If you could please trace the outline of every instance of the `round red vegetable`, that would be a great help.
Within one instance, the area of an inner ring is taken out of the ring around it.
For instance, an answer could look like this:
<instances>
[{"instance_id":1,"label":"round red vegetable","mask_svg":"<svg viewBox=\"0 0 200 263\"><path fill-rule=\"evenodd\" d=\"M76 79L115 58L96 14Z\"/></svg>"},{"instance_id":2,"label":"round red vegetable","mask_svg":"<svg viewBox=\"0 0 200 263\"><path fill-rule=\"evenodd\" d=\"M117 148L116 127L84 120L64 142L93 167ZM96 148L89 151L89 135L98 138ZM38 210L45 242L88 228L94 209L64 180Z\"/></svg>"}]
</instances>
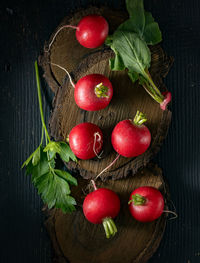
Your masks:
<instances>
[{"instance_id":1,"label":"round red vegetable","mask_svg":"<svg viewBox=\"0 0 200 263\"><path fill-rule=\"evenodd\" d=\"M83 207L83 212L87 220L94 224L103 224L106 233L106 237L108 238L116 233L117 231L114 221L112 219L116 217L118 215L120 208L120 202L119 198L116 193L109 189L105 188L101 188L97 189L95 185L95 191L92 192L88 194L84 200Z\"/></svg>"},{"instance_id":2,"label":"round red vegetable","mask_svg":"<svg viewBox=\"0 0 200 263\"><path fill-rule=\"evenodd\" d=\"M137 220L143 222L149 222L154 220L160 217L163 212L164 206L164 200L162 195L159 190L153 187L145 186L144 187L140 187L136 189L131 193L129 201L129 209L132 216Z\"/></svg>"},{"instance_id":3,"label":"round red vegetable","mask_svg":"<svg viewBox=\"0 0 200 263\"><path fill-rule=\"evenodd\" d=\"M69 135L69 144L71 149L76 156L81 159L89 159L93 158L99 154L102 148L103 144L103 135L101 130L96 124L86 122L84 123L79 124L72 129Z\"/></svg>"},{"instance_id":4,"label":"round red vegetable","mask_svg":"<svg viewBox=\"0 0 200 263\"><path fill-rule=\"evenodd\" d=\"M108 78L100 74L91 74L83 77L79 80L75 86L75 89L74 96L76 104L82 109L89 111L96 111L105 108L110 102L113 95L113 90L112 85Z\"/></svg>"},{"instance_id":5,"label":"round red vegetable","mask_svg":"<svg viewBox=\"0 0 200 263\"><path fill-rule=\"evenodd\" d=\"M76 37L80 44L85 47L88 48L96 48L102 45L107 37L109 29L108 23L107 22L104 17L103 17L99 15L90 15L83 17L80 21L77 27L76 33Z\"/></svg>"},{"instance_id":6,"label":"round red vegetable","mask_svg":"<svg viewBox=\"0 0 200 263\"><path fill-rule=\"evenodd\" d=\"M65 28L69 28L76 29L76 37L78 42L83 46L87 48L96 48L102 45L107 37L108 35L109 27L107 22L105 18L99 15L91 14L93 15L88 15L82 18L79 23L78 26L69 25L65 25L59 28L57 31L49 44L48 50L49 52L50 48L59 32Z\"/></svg>"},{"instance_id":7,"label":"round red vegetable","mask_svg":"<svg viewBox=\"0 0 200 263\"><path fill-rule=\"evenodd\" d=\"M143 154L148 148L150 144L151 140L151 135L149 129L144 125L143 124L146 120L145 116L141 113L138 110L137 113L134 119L134 121L128 120L124 120L118 123L115 127L112 133L111 138L112 145L116 152L125 157L134 157Z\"/></svg>"}]
</instances>

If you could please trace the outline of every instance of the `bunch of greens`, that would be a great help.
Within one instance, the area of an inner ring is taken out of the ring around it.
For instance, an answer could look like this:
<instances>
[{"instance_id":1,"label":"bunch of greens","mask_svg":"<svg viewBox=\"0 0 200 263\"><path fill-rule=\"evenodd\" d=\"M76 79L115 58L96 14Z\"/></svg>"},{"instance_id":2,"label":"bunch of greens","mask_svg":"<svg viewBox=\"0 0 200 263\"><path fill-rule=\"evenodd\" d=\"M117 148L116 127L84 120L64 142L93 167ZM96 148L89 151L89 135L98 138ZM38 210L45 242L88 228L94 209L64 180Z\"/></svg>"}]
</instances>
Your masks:
<instances>
[{"instance_id":1,"label":"bunch of greens","mask_svg":"<svg viewBox=\"0 0 200 263\"><path fill-rule=\"evenodd\" d=\"M44 203L47 204L49 209L54 207L62 209L63 213L75 211L76 200L69 194L71 193L69 184L77 186L77 180L69 173L63 170L55 169L55 163L56 155L59 155L61 159L65 162L69 162L69 160L77 161L76 157L71 150L68 144L64 142L55 142L51 140L46 127L44 119L43 108L42 109L41 89L38 69L37 60L35 63L36 79L39 104L42 126L42 132L41 141L39 146L22 165L22 168L26 166L26 174L32 174L32 181L38 192L41 196ZM43 145L43 140L45 134L45 148Z\"/></svg>"},{"instance_id":2,"label":"bunch of greens","mask_svg":"<svg viewBox=\"0 0 200 263\"><path fill-rule=\"evenodd\" d=\"M146 12L144 9L143 0L126 0L126 4L127 8L130 18L120 25L114 33L106 39L106 44L113 50L115 54L114 58L110 59L110 68L117 71L127 69L130 79L134 82L138 80L139 82L145 89L158 103L162 104L165 98L164 97L156 86L151 77L148 70L150 66L151 60L151 54L149 49L147 45L154 45L162 41L162 36L158 24L154 20L150 12Z\"/></svg>"}]
</instances>

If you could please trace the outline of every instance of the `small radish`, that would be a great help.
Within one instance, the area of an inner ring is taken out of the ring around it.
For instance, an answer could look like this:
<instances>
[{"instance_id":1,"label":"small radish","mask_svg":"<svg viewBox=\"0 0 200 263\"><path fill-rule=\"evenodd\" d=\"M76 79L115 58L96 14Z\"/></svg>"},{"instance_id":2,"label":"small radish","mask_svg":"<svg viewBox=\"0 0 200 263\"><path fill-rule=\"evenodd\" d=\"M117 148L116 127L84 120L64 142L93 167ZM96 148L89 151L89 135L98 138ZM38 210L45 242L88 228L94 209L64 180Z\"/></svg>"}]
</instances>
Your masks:
<instances>
[{"instance_id":1,"label":"small radish","mask_svg":"<svg viewBox=\"0 0 200 263\"><path fill-rule=\"evenodd\" d=\"M112 85L108 78L100 74L91 74L83 77L79 80L75 86L74 96L76 104L82 109L89 111L95 111L100 110L106 107L110 102L113 95L113 90Z\"/></svg>"},{"instance_id":2,"label":"small radish","mask_svg":"<svg viewBox=\"0 0 200 263\"><path fill-rule=\"evenodd\" d=\"M151 140L151 135L149 130L143 123L147 120L144 115L138 111L137 111L136 115L133 121L129 120L124 120L118 123L115 127L113 131L111 136L111 140L113 147L117 153L125 157L135 157L144 153L148 148L150 144Z\"/></svg>"},{"instance_id":3,"label":"small radish","mask_svg":"<svg viewBox=\"0 0 200 263\"><path fill-rule=\"evenodd\" d=\"M79 158L84 160L93 158L99 154L102 148L103 142L103 136L102 132L98 126L92 123L85 122L77 125L70 131L69 138L69 144L71 149L75 155Z\"/></svg>"},{"instance_id":4,"label":"small radish","mask_svg":"<svg viewBox=\"0 0 200 263\"><path fill-rule=\"evenodd\" d=\"M63 70L67 73L70 82L74 89L74 96L76 104L82 109L89 111L95 111L100 110L106 107L107 107L111 100L113 95L113 88L111 83L108 78L103 75L99 74L90 74L83 77L75 84L72 80L71 76L67 70L61 66L57 64L51 62L51 65L56 66Z\"/></svg>"},{"instance_id":5,"label":"small radish","mask_svg":"<svg viewBox=\"0 0 200 263\"><path fill-rule=\"evenodd\" d=\"M130 120L124 120L118 123L115 127L111 135L111 142L116 152L118 153L115 159L105 168L96 176L96 180L99 177L111 167L116 163L120 156L129 157L135 157L144 153L148 148L151 142L151 135L149 130L143 123L147 120L144 114L138 111L137 112L133 122Z\"/></svg>"},{"instance_id":6,"label":"small radish","mask_svg":"<svg viewBox=\"0 0 200 263\"><path fill-rule=\"evenodd\" d=\"M94 224L103 224L103 225L106 235L107 238L114 236L117 231L116 225L115 224L113 220L118 214L120 209L120 202L119 198L116 193L109 189L105 188L101 188L97 189L95 184L93 180L92 181L94 187L94 191L88 194L84 200L83 205L83 212L87 220Z\"/></svg>"},{"instance_id":7,"label":"small radish","mask_svg":"<svg viewBox=\"0 0 200 263\"><path fill-rule=\"evenodd\" d=\"M102 45L107 37L108 35L109 27L107 22L105 18L99 15L93 14L85 16L81 19L77 26L67 25L65 25L58 29L49 45L48 52L50 48L59 32L64 28L69 28L76 29L76 37L78 42L83 46L87 48L96 48Z\"/></svg>"},{"instance_id":8,"label":"small radish","mask_svg":"<svg viewBox=\"0 0 200 263\"><path fill-rule=\"evenodd\" d=\"M153 187L145 186L144 187L140 187L136 189L131 193L130 198L128 203L129 205L129 209L132 216L137 220L143 222L150 222L160 217L163 212L164 206L164 200L162 195L159 190ZM165 212L169 212L171 211L167 211Z\"/></svg>"},{"instance_id":9,"label":"small radish","mask_svg":"<svg viewBox=\"0 0 200 263\"><path fill-rule=\"evenodd\" d=\"M87 48L96 48L102 45L107 37L108 35L109 27L107 22L104 17L103 17L99 15L90 15L83 17L80 21L77 27L76 33L76 37L79 43L83 46Z\"/></svg>"}]
</instances>

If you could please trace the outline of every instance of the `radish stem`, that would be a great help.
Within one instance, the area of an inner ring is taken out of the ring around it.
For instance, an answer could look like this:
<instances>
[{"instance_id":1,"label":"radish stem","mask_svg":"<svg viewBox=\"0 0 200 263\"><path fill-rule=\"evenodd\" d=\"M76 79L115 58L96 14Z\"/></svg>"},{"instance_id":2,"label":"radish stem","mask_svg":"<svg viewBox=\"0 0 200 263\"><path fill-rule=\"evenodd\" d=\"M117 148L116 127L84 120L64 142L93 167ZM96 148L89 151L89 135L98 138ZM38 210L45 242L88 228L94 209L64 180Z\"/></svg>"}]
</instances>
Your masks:
<instances>
[{"instance_id":1,"label":"radish stem","mask_svg":"<svg viewBox=\"0 0 200 263\"><path fill-rule=\"evenodd\" d=\"M107 238L111 238L110 237L115 235L117 233L117 229L115 224L113 220L111 219L113 218L107 218L103 219L103 225L106 235Z\"/></svg>"},{"instance_id":2,"label":"radish stem","mask_svg":"<svg viewBox=\"0 0 200 263\"><path fill-rule=\"evenodd\" d=\"M134 194L136 195L132 195L132 199L127 203L130 204L133 202L133 204L137 206L144 205L146 201L146 200L143 196L139 194Z\"/></svg>"}]
</instances>

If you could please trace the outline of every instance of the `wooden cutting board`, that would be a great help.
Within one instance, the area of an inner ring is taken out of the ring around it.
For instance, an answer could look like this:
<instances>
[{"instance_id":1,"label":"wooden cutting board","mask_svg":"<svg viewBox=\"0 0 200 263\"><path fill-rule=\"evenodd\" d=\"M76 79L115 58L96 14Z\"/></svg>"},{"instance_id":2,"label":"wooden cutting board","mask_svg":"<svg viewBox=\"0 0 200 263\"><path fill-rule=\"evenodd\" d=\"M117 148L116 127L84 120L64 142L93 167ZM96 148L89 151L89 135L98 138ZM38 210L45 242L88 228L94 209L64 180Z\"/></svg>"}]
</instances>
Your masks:
<instances>
[{"instance_id":1,"label":"wooden cutting board","mask_svg":"<svg viewBox=\"0 0 200 263\"><path fill-rule=\"evenodd\" d=\"M52 137L56 140L65 140L71 129L77 124L87 121L95 123L102 129L104 136L103 158L84 161L79 160L77 164L71 162L65 165L78 176L79 185L73 193L79 203L80 209L71 215L65 215L56 210L49 211L46 225L51 237L56 257L58 263L65 262L80 263L92 262L96 263L105 262L115 263L120 262L128 263L132 262L145 263L155 251L162 237L166 222L165 214L154 222L145 224L139 223L131 218L127 209L127 200L132 190L139 186L149 185L157 187L166 196L167 192L165 183L163 179L161 169L151 164L145 167L151 159L158 151L167 133L171 118L170 110L162 111L159 106L144 90L140 85L132 83L125 72L114 72L110 71L108 63L114 53L104 46L94 50L84 48L75 40L75 32L70 29L64 29L57 36L49 52L45 52L40 58L40 63L43 67L45 79L54 93L53 109L49 125ZM135 158L126 158L120 157L116 163L102 178L105 182L98 185L115 190L119 194L122 204L121 212L116 221L119 230L117 236L110 240L106 240L101 226L91 224L84 219L81 209L85 190L88 183L87 179L93 178L111 162L116 156L110 142L111 131L118 122L124 119L133 119L137 109L145 113L148 119L147 123L152 135L151 147L142 155ZM114 89L114 96L109 106L105 109L95 112L87 112L78 108L74 101L73 91L65 72L50 64L52 62L58 64L68 70L75 82L84 75L92 73L100 73L106 75L112 82ZM64 24L76 25L83 15L94 13L103 15L109 23L111 34L117 26L127 18L127 14L105 8L97 8L91 7L85 10L81 10L63 19L57 30ZM162 91L166 90L163 79L167 74L174 60L166 54L159 45L151 47L152 59L150 71L155 82ZM43 49L46 50L56 31L55 31ZM109 178L118 179L114 181Z\"/></svg>"}]
</instances>

